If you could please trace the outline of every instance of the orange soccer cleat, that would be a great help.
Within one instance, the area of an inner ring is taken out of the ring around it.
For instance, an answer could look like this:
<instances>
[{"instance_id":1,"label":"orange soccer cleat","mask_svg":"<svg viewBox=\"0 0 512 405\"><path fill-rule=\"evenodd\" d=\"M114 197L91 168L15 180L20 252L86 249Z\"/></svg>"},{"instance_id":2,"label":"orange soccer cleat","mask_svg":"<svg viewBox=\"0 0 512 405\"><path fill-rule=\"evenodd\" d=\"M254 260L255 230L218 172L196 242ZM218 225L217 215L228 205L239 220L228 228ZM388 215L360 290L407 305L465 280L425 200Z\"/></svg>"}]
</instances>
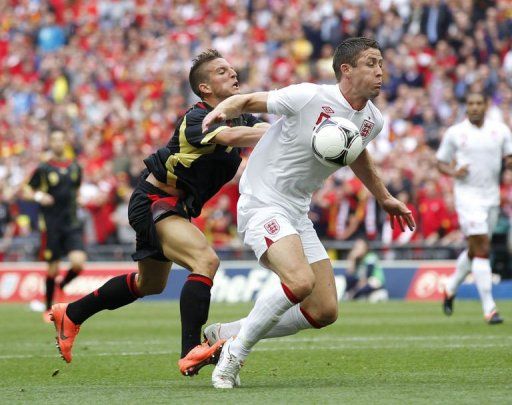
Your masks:
<instances>
[{"instance_id":1,"label":"orange soccer cleat","mask_svg":"<svg viewBox=\"0 0 512 405\"><path fill-rule=\"evenodd\" d=\"M52 306L52 311L50 315L56 330L56 345L63 359L69 364L72 360L72 354L71 352L74 341L79 332L80 326L73 323L66 314L67 304L60 303Z\"/></svg>"},{"instance_id":2,"label":"orange soccer cleat","mask_svg":"<svg viewBox=\"0 0 512 405\"><path fill-rule=\"evenodd\" d=\"M226 340L224 339L220 339L211 346L206 342L193 348L186 356L178 361L178 365L181 373L185 376L193 376L197 374L201 368L209 364L215 364L218 360L223 345Z\"/></svg>"}]
</instances>

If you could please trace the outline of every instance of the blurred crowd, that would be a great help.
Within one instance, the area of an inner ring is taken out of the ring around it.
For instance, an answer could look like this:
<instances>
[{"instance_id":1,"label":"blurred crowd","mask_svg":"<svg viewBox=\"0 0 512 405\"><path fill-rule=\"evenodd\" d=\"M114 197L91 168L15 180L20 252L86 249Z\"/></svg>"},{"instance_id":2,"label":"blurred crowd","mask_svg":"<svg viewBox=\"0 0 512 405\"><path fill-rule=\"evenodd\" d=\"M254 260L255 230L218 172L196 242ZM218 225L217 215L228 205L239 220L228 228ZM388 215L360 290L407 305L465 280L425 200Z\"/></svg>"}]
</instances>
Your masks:
<instances>
[{"instance_id":1,"label":"blurred crowd","mask_svg":"<svg viewBox=\"0 0 512 405\"><path fill-rule=\"evenodd\" d=\"M346 37L363 35L376 38L381 44L385 61L385 86L375 102L385 116L385 127L370 148L392 193L410 205L419 225L417 232L402 233L392 230L373 199L347 168L337 172L313 198L311 217L323 239L352 240L362 236L371 240L403 244L413 241L448 244L462 241L454 211L451 179L440 176L435 167L435 151L446 128L464 118L463 100L469 89L483 89L490 97L489 119L500 120L512 127L512 6L509 0L208 0L8 0L0 2L0 235L25 236L37 231L37 206L18 199L20 186L25 182L46 149L49 126L63 126L71 136L70 155L75 155L83 166L84 176L80 199L88 244L133 243L133 235L127 222L127 200L143 166L142 158L168 142L178 118L196 100L187 81L192 58L206 48L217 48L238 70L243 92L274 89L299 82L333 83L332 58L333 48ZM217 247L239 246L236 229L237 178L209 203L196 222ZM512 172L503 172L503 214L506 221L512 213Z\"/></svg>"}]
</instances>

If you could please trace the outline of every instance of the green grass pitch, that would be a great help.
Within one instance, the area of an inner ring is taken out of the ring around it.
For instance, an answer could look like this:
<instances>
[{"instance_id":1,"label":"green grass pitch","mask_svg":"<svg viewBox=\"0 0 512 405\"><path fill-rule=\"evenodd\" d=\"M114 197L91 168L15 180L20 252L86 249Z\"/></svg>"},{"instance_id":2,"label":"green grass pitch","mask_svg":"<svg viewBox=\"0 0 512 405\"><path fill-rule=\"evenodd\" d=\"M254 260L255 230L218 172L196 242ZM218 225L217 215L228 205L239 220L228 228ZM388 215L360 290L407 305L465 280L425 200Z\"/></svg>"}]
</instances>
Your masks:
<instances>
[{"instance_id":1,"label":"green grass pitch","mask_svg":"<svg viewBox=\"0 0 512 405\"><path fill-rule=\"evenodd\" d=\"M181 377L176 366L180 345L179 304L168 302L141 302L113 312L104 311L85 323L75 343L73 364L67 365L58 357L54 342L53 325L42 324L41 314L29 312L26 306L5 304L0 306L0 403L97 404L248 404L252 403L277 404L512 404L512 301L498 303L506 322L502 325L488 326L483 322L479 302L456 301L454 315L450 318L443 316L439 303L388 302L379 304L357 303L341 303L340 320L326 329L304 331L294 336L263 341L257 345L241 373L242 388L225 391L214 390L210 384L211 367L205 367L198 376L191 378ZM246 315L251 305L214 304L211 308L210 321L228 321Z\"/></svg>"}]
</instances>

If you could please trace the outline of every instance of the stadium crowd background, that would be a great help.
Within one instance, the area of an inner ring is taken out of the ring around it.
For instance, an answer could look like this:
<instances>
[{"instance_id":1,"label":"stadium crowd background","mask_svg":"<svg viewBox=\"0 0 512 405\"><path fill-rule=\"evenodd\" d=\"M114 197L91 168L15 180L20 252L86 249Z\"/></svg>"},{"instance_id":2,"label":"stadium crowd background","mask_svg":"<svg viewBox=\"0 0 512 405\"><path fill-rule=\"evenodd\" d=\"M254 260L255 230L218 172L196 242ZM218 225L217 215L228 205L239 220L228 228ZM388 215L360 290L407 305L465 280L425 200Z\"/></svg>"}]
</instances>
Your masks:
<instances>
[{"instance_id":1,"label":"stadium crowd background","mask_svg":"<svg viewBox=\"0 0 512 405\"><path fill-rule=\"evenodd\" d=\"M370 148L392 192L410 204L419 226L415 234L391 232L377 206L348 168L338 171L313 198L311 217L324 240L350 241L361 236L388 244L405 244L415 242L439 246L463 243L454 210L451 179L440 176L435 166L435 151L446 127L464 119L464 96L470 88L483 89L490 97L489 119L505 121L512 128L512 7L510 1L430 0L346 0L330 1L230 0L191 1L90 0L11 0L0 2L0 207L0 232L6 226L9 211L15 224L15 240L37 234L37 205L19 199L19 190L45 152L49 128L54 125L66 128L72 139L69 155L76 155L85 170L81 198L88 245L132 244L135 238L127 222L127 202L143 165L143 158L169 141L177 120L196 99L189 87L188 73L193 57L206 48L217 48L238 70L243 92L272 89L303 81L333 83L332 48L347 36L373 36L381 43L385 60L385 85L376 103L385 116L385 128ZM235 228L238 177L210 203L196 222L218 248L241 246ZM512 172L503 172L501 232L506 235L512 211ZM16 260L7 250L4 259Z\"/></svg>"}]
</instances>

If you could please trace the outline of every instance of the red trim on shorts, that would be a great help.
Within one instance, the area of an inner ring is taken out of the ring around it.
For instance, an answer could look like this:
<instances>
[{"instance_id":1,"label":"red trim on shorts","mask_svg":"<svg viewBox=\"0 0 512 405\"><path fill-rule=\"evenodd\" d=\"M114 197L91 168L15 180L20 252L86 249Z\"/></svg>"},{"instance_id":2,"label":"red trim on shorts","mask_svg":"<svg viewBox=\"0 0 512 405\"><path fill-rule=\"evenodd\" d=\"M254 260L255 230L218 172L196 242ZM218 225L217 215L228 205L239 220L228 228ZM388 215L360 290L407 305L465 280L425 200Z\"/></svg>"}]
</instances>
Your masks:
<instances>
[{"instance_id":1,"label":"red trim on shorts","mask_svg":"<svg viewBox=\"0 0 512 405\"><path fill-rule=\"evenodd\" d=\"M210 287L214 286L213 285L213 280L206 276L198 274L191 274L187 277L187 281L194 281L201 282L205 284Z\"/></svg>"},{"instance_id":2,"label":"red trim on shorts","mask_svg":"<svg viewBox=\"0 0 512 405\"><path fill-rule=\"evenodd\" d=\"M281 283L281 285L286 296L293 304L296 304L300 302L297 298L287 286L283 283Z\"/></svg>"},{"instance_id":3,"label":"red trim on shorts","mask_svg":"<svg viewBox=\"0 0 512 405\"><path fill-rule=\"evenodd\" d=\"M309 313L301 307L299 307L301 312L306 319L310 324L312 326L315 328L319 329L323 327L323 326L313 319Z\"/></svg>"},{"instance_id":4,"label":"red trim on shorts","mask_svg":"<svg viewBox=\"0 0 512 405\"><path fill-rule=\"evenodd\" d=\"M156 194L149 194L148 192L147 197L154 203L159 201L163 201L168 203L172 206L175 207L177 204L179 198L175 196L166 197L162 197Z\"/></svg>"},{"instance_id":5,"label":"red trim on shorts","mask_svg":"<svg viewBox=\"0 0 512 405\"><path fill-rule=\"evenodd\" d=\"M266 237L264 237L267 247L268 248L275 242L270 239Z\"/></svg>"},{"instance_id":6,"label":"red trim on shorts","mask_svg":"<svg viewBox=\"0 0 512 405\"><path fill-rule=\"evenodd\" d=\"M45 261L46 261L45 256L44 258L44 253L47 247L48 237L46 229L45 231L41 231L40 234L41 241L40 248L38 254L40 260Z\"/></svg>"},{"instance_id":7,"label":"red trim on shorts","mask_svg":"<svg viewBox=\"0 0 512 405\"><path fill-rule=\"evenodd\" d=\"M206 107L204 103L203 102L199 102L198 101L197 106L202 109L206 109Z\"/></svg>"},{"instance_id":8,"label":"red trim on shorts","mask_svg":"<svg viewBox=\"0 0 512 405\"><path fill-rule=\"evenodd\" d=\"M100 296L99 295L99 290L97 289L93 291L93 295L96 297Z\"/></svg>"}]
</instances>

